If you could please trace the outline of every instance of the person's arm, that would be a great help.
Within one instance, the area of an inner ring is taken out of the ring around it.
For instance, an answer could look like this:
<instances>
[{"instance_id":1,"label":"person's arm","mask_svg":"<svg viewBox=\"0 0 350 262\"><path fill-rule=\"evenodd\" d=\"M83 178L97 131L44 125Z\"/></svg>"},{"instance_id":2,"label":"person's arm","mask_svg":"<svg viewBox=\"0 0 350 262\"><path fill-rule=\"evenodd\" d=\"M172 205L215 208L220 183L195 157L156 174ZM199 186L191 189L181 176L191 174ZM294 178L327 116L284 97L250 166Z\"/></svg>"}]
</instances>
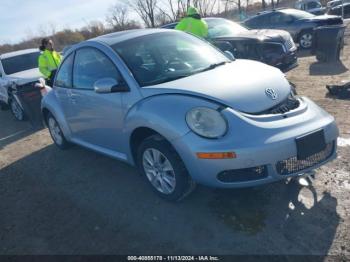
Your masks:
<instances>
[{"instance_id":1,"label":"person's arm","mask_svg":"<svg viewBox=\"0 0 350 262\"><path fill-rule=\"evenodd\" d=\"M59 63L61 63L62 59L62 57L60 53L58 52L56 52L59 59Z\"/></svg>"},{"instance_id":2,"label":"person's arm","mask_svg":"<svg viewBox=\"0 0 350 262\"><path fill-rule=\"evenodd\" d=\"M45 78L49 78L51 74L51 72L52 71L48 70L47 62L45 58L41 55L40 54L38 62L39 66L39 71L43 74Z\"/></svg>"},{"instance_id":3,"label":"person's arm","mask_svg":"<svg viewBox=\"0 0 350 262\"><path fill-rule=\"evenodd\" d=\"M185 31L186 29L186 23L185 19L182 19L177 25L175 28L176 30Z\"/></svg>"}]
</instances>

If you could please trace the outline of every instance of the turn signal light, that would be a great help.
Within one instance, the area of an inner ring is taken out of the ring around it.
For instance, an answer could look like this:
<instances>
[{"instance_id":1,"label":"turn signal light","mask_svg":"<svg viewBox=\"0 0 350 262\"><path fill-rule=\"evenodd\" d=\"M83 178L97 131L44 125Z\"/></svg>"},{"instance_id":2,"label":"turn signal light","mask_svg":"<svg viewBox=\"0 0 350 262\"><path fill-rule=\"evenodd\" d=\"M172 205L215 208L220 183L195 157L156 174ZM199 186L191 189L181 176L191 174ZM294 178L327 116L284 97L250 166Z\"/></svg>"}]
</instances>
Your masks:
<instances>
[{"instance_id":1,"label":"turn signal light","mask_svg":"<svg viewBox=\"0 0 350 262\"><path fill-rule=\"evenodd\" d=\"M207 153L201 152L199 153L197 153L197 157L201 159L231 159L236 158L236 154L233 152L219 152L211 153L205 152Z\"/></svg>"}]
</instances>

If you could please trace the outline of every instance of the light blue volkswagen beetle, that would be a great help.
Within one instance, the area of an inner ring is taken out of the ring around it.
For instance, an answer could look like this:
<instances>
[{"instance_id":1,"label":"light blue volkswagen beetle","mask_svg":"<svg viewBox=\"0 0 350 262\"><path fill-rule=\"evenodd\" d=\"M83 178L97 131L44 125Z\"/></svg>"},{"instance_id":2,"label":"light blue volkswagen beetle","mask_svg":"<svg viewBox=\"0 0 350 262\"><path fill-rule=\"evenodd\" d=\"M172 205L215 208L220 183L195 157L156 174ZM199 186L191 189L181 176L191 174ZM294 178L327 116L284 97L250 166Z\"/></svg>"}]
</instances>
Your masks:
<instances>
[{"instance_id":1,"label":"light blue volkswagen beetle","mask_svg":"<svg viewBox=\"0 0 350 262\"><path fill-rule=\"evenodd\" d=\"M53 88L42 101L42 113L55 144L62 149L74 143L137 166L156 193L168 200L180 200L190 193L197 183L210 186L227 188L253 186L304 174L322 165L336 157L336 143L338 131L334 118L306 97L297 96L283 74L278 69L255 61L243 60L234 60L206 42L186 33L159 29L145 29L110 34L80 43L69 50L56 75Z\"/></svg>"}]
</instances>

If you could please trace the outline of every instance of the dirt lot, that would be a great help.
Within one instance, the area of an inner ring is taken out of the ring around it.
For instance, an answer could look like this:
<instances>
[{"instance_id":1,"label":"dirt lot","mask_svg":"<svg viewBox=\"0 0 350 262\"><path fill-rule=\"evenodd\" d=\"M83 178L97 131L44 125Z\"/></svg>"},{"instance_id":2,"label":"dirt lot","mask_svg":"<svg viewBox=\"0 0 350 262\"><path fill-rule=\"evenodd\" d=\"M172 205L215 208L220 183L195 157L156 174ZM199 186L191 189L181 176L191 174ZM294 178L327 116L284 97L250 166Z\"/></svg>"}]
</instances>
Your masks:
<instances>
[{"instance_id":1,"label":"dirt lot","mask_svg":"<svg viewBox=\"0 0 350 262\"><path fill-rule=\"evenodd\" d=\"M175 204L162 201L152 193L145 182L132 167L76 146L67 151L61 151L53 145L47 130L33 131L27 123L15 122L9 112L0 112L0 254L209 254L329 254L347 256L350 260L350 146L343 145L346 140L341 140L338 159L317 171L316 178L311 185L304 187L292 182L283 182L255 188L235 190L218 190L200 187L184 202ZM287 74L288 79L296 84L298 92L311 98L336 117L342 138L350 138L350 100L342 100L326 97L325 84L338 83L342 80L350 80L350 46L346 45L341 64L319 64L314 57L300 53L300 66Z\"/></svg>"}]
</instances>

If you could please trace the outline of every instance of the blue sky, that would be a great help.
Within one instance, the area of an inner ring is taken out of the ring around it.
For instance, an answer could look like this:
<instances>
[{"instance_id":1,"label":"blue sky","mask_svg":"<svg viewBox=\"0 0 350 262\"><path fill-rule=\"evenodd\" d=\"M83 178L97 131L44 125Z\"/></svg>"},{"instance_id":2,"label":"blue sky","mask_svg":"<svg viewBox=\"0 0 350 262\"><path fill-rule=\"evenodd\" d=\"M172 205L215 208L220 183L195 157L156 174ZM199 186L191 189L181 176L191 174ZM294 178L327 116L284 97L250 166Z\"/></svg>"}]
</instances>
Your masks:
<instances>
[{"instance_id":1,"label":"blue sky","mask_svg":"<svg viewBox=\"0 0 350 262\"><path fill-rule=\"evenodd\" d=\"M84 26L88 21L97 20L104 21L109 7L119 0L0 0L0 44L9 43L16 43L29 37L39 35L39 31L48 31L50 23L55 25L56 29L69 28L74 29Z\"/></svg>"}]
</instances>

